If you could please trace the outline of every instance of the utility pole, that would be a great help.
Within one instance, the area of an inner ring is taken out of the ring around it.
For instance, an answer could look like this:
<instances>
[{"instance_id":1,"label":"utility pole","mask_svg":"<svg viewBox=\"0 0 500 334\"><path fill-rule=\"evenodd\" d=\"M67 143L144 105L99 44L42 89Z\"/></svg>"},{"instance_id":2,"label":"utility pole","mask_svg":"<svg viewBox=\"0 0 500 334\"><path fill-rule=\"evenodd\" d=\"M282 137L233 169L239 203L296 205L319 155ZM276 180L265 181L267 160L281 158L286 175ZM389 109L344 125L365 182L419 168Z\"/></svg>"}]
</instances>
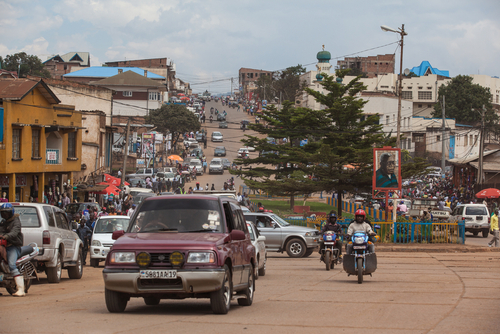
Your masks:
<instances>
[{"instance_id":1,"label":"utility pole","mask_svg":"<svg viewBox=\"0 0 500 334\"><path fill-rule=\"evenodd\" d=\"M401 117L402 95L402 83L403 75L402 71L403 63L403 55L404 37L406 34L404 30L404 24L402 24L401 33L400 31L401 40L400 44L401 48L400 63L399 84L398 99L398 106L397 125L397 129L396 148L400 148L401 122Z\"/></svg>"},{"instance_id":2,"label":"utility pole","mask_svg":"<svg viewBox=\"0 0 500 334\"><path fill-rule=\"evenodd\" d=\"M234 90L232 90L233 84L233 78L231 78L231 97L233 95L232 91Z\"/></svg>"},{"instance_id":3,"label":"utility pole","mask_svg":"<svg viewBox=\"0 0 500 334\"><path fill-rule=\"evenodd\" d=\"M481 116L481 122L480 141L479 156L478 177L477 184L482 185L483 183L483 161L484 141L484 126L485 110L485 106L483 105Z\"/></svg>"},{"instance_id":4,"label":"utility pole","mask_svg":"<svg viewBox=\"0 0 500 334\"><path fill-rule=\"evenodd\" d=\"M442 117L442 157L441 164L442 171L441 173L443 179L445 175L445 136L446 132L445 121L445 97L443 94Z\"/></svg>"},{"instance_id":5,"label":"utility pole","mask_svg":"<svg viewBox=\"0 0 500 334\"><path fill-rule=\"evenodd\" d=\"M127 165L127 159L129 151L129 145L130 125L130 118L128 118L127 125L126 135L125 140L125 147L124 154L123 169L121 179L121 186L124 186L125 184L125 176Z\"/></svg>"}]
</instances>

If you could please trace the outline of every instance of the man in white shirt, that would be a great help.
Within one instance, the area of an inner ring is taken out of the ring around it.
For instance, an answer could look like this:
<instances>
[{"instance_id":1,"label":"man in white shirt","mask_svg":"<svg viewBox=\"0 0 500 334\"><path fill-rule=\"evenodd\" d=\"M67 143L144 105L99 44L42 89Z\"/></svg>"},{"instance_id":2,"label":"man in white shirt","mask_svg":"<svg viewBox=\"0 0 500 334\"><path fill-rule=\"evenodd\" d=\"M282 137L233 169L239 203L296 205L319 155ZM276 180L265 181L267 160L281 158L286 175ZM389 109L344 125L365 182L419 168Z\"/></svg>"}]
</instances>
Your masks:
<instances>
[{"instance_id":1,"label":"man in white shirt","mask_svg":"<svg viewBox=\"0 0 500 334\"><path fill-rule=\"evenodd\" d=\"M132 206L128 211L127 216L132 217L133 213L134 214L136 206L135 204L132 204Z\"/></svg>"}]
</instances>

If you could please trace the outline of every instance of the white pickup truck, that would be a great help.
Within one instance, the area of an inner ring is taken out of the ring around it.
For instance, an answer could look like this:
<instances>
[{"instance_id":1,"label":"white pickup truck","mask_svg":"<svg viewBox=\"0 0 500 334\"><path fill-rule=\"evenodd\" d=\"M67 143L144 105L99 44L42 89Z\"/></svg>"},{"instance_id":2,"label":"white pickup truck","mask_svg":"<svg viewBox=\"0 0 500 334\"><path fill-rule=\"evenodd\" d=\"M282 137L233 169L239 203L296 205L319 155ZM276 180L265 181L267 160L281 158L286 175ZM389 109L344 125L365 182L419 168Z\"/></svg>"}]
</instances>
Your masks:
<instances>
[{"instance_id":1,"label":"white pickup truck","mask_svg":"<svg viewBox=\"0 0 500 334\"><path fill-rule=\"evenodd\" d=\"M81 279L83 272L83 243L76 233L68 220L65 212L60 208L46 204L34 203L13 203L15 214L20 214L22 229L24 240L24 245L34 242L39 246L39 255L35 258L36 264L37 272L45 271L49 283L59 283L62 275L62 269L67 269L69 278L74 279Z\"/></svg>"}]
</instances>

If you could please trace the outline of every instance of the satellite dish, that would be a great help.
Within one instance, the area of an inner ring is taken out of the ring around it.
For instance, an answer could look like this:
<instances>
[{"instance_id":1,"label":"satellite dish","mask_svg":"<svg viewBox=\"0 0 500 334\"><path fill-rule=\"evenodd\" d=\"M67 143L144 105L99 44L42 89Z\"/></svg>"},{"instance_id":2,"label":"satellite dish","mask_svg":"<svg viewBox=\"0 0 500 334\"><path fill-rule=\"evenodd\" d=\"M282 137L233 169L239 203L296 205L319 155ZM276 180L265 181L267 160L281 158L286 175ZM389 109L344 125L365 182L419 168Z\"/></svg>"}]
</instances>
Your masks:
<instances>
[{"instance_id":1,"label":"satellite dish","mask_svg":"<svg viewBox=\"0 0 500 334\"><path fill-rule=\"evenodd\" d=\"M407 67L404 71L404 75L407 76L410 74L410 71Z\"/></svg>"}]
</instances>

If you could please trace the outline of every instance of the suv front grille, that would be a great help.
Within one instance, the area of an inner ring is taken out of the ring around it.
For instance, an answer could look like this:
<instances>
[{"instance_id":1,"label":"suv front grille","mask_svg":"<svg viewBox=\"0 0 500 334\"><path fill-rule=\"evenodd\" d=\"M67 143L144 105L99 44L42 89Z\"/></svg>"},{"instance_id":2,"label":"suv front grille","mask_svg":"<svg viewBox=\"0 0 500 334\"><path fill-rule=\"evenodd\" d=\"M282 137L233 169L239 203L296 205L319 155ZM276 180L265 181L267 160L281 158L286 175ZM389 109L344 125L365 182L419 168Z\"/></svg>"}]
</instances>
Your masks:
<instances>
[{"instance_id":1,"label":"suv front grille","mask_svg":"<svg viewBox=\"0 0 500 334\"><path fill-rule=\"evenodd\" d=\"M144 288L183 288L182 281L179 277L175 279L139 279L139 285Z\"/></svg>"},{"instance_id":2,"label":"suv front grille","mask_svg":"<svg viewBox=\"0 0 500 334\"><path fill-rule=\"evenodd\" d=\"M151 264L168 265L170 265L170 257L171 253L150 253L151 259Z\"/></svg>"}]
</instances>

